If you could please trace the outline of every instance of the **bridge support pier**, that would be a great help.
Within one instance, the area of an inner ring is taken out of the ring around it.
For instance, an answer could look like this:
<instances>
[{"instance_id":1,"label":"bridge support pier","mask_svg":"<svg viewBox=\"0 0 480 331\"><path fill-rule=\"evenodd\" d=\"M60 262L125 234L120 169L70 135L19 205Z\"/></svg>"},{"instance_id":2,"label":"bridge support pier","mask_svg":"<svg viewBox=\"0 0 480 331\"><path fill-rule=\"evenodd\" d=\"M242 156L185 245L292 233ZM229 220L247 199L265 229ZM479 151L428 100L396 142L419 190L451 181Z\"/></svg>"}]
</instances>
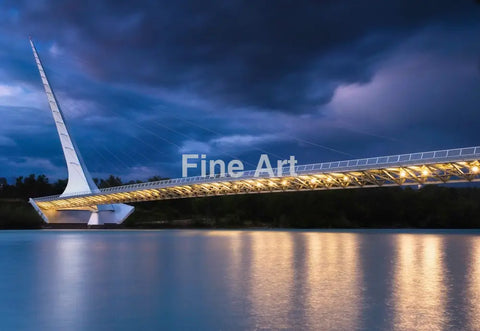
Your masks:
<instances>
[{"instance_id":1,"label":"bridge support pier","mask_svg":"<svg viewBox=\"0 0 480 331\"><path fill-rule=\"evenodd\" d=\"M118 224L122 223L134 210L134 207L129 205L123 204L113 204L109 205L103 206L98 206L98 211L92 211L88 221L88 225Z\"/></svg>"},{"instance_id":2,"label":"bridge support pier","mask_svg":"<svg viewBox=\"0 0 480 331\"><path fill-rule=\"evenodd\" d=\"M52 209L40 209L32 198L29 202L46 223L53 224L59 223L80 224L96 225L113 224L120 224L134 211L134 207L126 204L121 204L99 205L95 208L86 208L58 210Z\"/></svg>"}]
</instances>

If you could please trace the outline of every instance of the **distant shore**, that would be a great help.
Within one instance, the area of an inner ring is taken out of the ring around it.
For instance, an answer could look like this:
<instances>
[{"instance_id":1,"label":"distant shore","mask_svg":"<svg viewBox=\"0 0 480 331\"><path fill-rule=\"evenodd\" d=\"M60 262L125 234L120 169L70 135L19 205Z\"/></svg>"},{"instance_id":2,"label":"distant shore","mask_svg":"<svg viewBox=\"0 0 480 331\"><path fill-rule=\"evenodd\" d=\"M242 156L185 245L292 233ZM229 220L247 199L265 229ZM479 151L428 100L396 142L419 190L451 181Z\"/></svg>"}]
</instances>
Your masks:
<instances>
[{"instance_id":1,"label":"distant shore","mask_svg":"<svg viewBox=\"0 0 480 331\"><path fill-rule=\"evenodd\" d=\"M426 186L420 189L394 187L363 190L343 190L300 192L226 196L133 203L135 211L121 226L105 225L100 228L153 229L268 229L287 228L310 229L344 229L383 228L394 229L413 228L436 229L473 229L480 228L480 189L476 187L456 187ZM25 199L7 197L0 200L0 229L87 228L87 225L65 225L45 224Z\"/></svg>"}]
</instances>

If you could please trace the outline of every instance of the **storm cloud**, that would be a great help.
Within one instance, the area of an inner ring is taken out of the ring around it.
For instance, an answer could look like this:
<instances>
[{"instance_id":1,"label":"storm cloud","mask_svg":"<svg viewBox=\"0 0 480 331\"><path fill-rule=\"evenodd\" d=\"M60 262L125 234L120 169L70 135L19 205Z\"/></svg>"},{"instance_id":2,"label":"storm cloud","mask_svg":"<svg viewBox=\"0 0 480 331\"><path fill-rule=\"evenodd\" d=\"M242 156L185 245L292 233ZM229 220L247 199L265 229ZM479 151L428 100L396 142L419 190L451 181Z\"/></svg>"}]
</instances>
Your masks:
<instances>
[{"instance_id":1,"label":"storm cloud","mask_svg":"<svg viewBox=\"0 0 480 331\"><path fill-rule=\"evenodd\" d=\"M101 176L108 167L117 174L134 177L133 169L142 169L137 177L153 174L179 176L180 152L204 152L253 160L263 151L282 156L295 154L302 163L352 156L363 156L479 144L479 138L474 124L480 120L480 6L474 1L353 1L196 1L28 1L2 1L0 8L0 107L3 116L0 143L3 157L31 164L31 171L41 171L31 160L36 155L53 163L44 169L52 177L64 175L53 172L54 166L60 169L62 161L52 124L47 124L47 106L27 42L28 35L33 35L59 98L89 165ZM6 161L0 168L7 176L15 176ZM27 113L42 113L37 117L19 118L20 109ZM40 141L56 148L38 146Z\"/></svg>"}]
</instances>

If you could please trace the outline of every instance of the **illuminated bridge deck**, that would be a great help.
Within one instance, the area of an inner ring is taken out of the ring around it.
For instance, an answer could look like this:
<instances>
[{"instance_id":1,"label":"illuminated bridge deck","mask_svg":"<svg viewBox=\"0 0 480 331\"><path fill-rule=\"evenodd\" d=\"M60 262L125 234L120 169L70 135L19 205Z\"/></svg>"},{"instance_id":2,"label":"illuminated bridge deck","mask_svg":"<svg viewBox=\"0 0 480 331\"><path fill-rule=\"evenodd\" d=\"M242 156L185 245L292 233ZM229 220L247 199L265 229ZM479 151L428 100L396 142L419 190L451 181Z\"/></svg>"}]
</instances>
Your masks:
<instances>
[{"instance_id":1,"label":"illuminated bridge deck","mask_svg":"<svg viewBox=\"0 0 480 331\"><path fill-rule=\"evenodd\" d=\"M265 173L259 177L254 176L256 170L246 171L238 178L217 175L213 178L209 177L190 177L120 186L102 189L97 193L78 193L66 196L50 196L33 199L40 209L69 209L91 207L104 204L200 197L242 194L318 190L391 186L435 184L479 181L480 167L480 146L472 147L369 158L301 165L295 167L296 176L291 176L287 166L283 170L284 176L272 177ZM274 168L275 174L279 172Z\"/></svg>"}]
</instances>

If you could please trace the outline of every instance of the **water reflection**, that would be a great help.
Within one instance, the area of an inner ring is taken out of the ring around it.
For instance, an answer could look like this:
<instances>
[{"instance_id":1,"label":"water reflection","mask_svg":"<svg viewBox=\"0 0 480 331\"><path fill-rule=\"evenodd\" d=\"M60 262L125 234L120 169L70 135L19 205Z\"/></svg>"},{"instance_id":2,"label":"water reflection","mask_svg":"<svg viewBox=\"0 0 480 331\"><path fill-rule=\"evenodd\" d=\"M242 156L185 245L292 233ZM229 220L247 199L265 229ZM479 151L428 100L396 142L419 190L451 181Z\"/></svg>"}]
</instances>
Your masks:
<instances>
[{"instance_id":1,"label":"water reflection","mask_svg":"<svg viewBox=\"0 0 480 331\"><path fill-rule=\"evenodd\" d=\"M394 275L394 287L393 291L394 311L393 329L400 330L440 330L448 325L448 315L446 311L446 271L444 267L443 253L444 247L443 237L431 235L422 235L400 234L397 238L397 252Z\"/></svg>"},{"instance_id":2,"label":"water reflection","mask_svg":"<svg viewBox=\"0 0 480 331\"><path fill-rule=\"evenodd\" d=\"M249 252L248 248L245 246L247 242L241 231L232 231L228 232L229 236L228 253L229 251L229 264L227 268L228 272L229 290L231 294L232 303L237 305L239 297L240 299L245 290L244 284L245 282L245 275L248 271L249 264L245 263L244 259L248 258Z\"/></svg>"},{"instance_id":3,"label":"water reflection","mask_svg":"<svg viewBox=\"0 0 480 331\"><path fill-rule=\"evenodd\" d=\"M323 329L352 330L359 326L362 303L361 283L362 279L362 272L359 266L358 252L359 246L357 234L339 233L327 233L320 236L316 233L306 233L305 237L307 244L306 248L307 256L307 265L304 271L307 276L306 293L306 314L311 328L321 325Z\"/></svg>"},{"instance_id":4,"label":"water reflection","mask_svg":"<svg viewBox=\"0 0 480 331\"><path fill-rule=\"evenodd\" d=\"M253 317L251 327L255 329L315 329L321 325L327 328L347 330L356 328L360 323L362 304L362 274L359 263L359 244L358 235L346 233L321 233L257 232L243 233L231 233L230 248L230 288L234 302L238 302L248 294L248 302L244 302L243 309L248 303L248 314Z\"/></svg>"},{"instance_id":5,"label":"water reflection","mask_svg":"<svg viewBox=\"0 0 480 331\"><path fill-rule=\"evenodd\" d=\"M63 240L57 241L49 253L51 258L51 265L50 270L45 270L42 274L51 285L50 291L44 293L49 297L46 301L49 305L47 309L56 317L55 323L68 323L62 327L74 324L80 329L83 325L82 311L85 309L87 288L87 283L89 279L89 275L85 274L86 270L84 267L88 259L82 239L73 234L69 234L64 236ZM53 328L54 326L48 323L53 321L47 319L47 328Z\"/></svg>"},{"instance_id":6,"label":"water reflection","mask_svg":"<svg viewBox=\"0 0 480 331\"><path fill-rule=\"evenodd\" d=\"M0 330L90 330L103 329L122 330L191 329L224 330L277 329L334 330L479 330L480 321L480 235L469 233L404 234L393 231L367 231L354 233L311 231L215 231L33 232L0 233Z\"/></svg>"},{"instance_id":7,"label":"water reflection","mask_svg":"<svg viewBox=\"0 0 480 331\"><path fill-rule=\"evenodd\" d=\"M468 306L468 310L467 314L469 319L468 324L471 330L478 330L480 327L480 238L475 238L475 240L472 240L471 251L471 260L469 264L468 285L468 291L466 294L466 301Z\"/></svg>"},{"instance_id":8,"label":"water reflection","mask_svg":"<svg viewBox=\"0 0 480 331\"><path fill-rule=\"evenodd\" d=\"M249 291L252 303L252 314L255 318L254 328L291 329L294 325L293 321L287 317L290 309L291 309L293 278L294 271L293 266L293 243L291 234L286 232L278 233L255 232L250 235L252 253L249 280L250 280Z\"/></svg>"}]
</instances>

